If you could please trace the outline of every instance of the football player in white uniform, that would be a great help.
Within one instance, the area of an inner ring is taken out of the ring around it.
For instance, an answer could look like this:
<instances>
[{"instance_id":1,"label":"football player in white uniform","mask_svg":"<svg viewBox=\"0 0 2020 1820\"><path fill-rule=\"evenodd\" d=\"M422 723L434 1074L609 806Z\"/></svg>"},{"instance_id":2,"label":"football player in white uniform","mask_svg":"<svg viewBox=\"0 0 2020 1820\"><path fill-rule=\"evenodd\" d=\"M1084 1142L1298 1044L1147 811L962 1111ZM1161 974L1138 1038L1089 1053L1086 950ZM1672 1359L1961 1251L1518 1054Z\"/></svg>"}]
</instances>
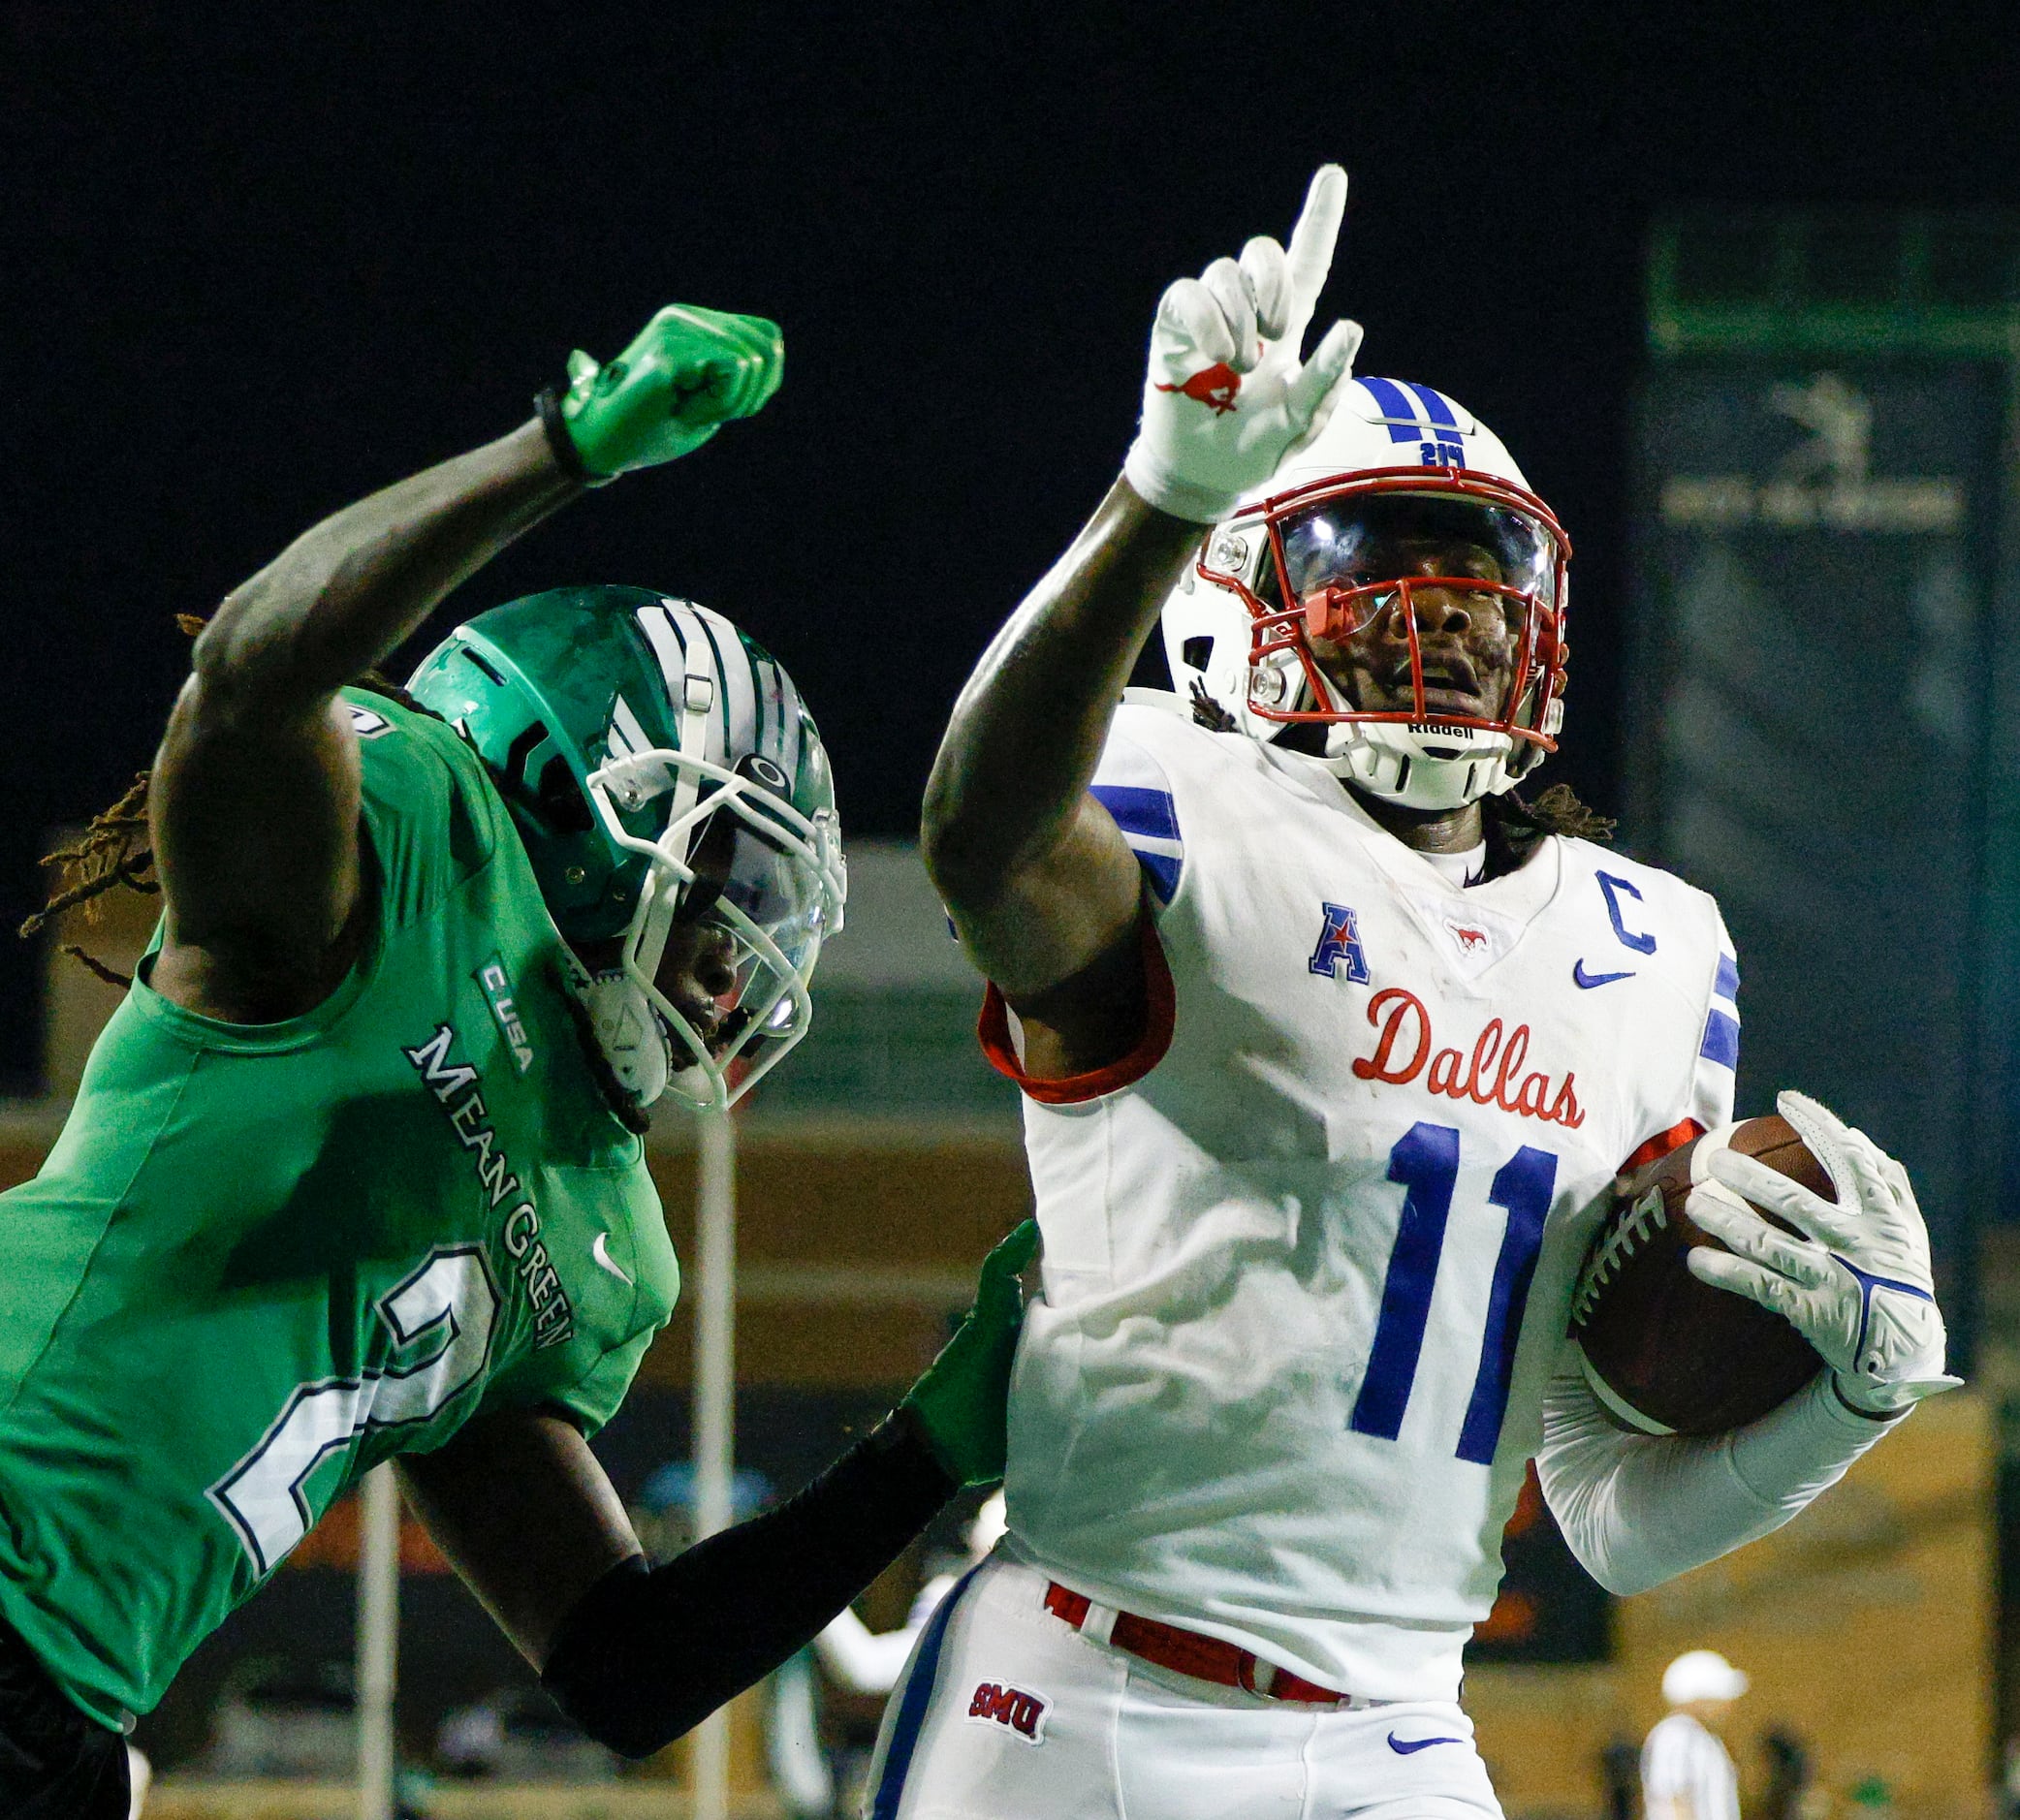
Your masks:
<instances>
[{"instance_id":1,"label":"football player in white uniform","mask_svg":"<svg viewBox=\"0 0 2020 1820\"><path fill-rule=\"evenodd\" d=\"M1921 1221L1900 1168L1810 1101L1782 1103L1835 1177L1835 1207L1726 1150L1692 1205L1734 1249L1705 1272L1789 1314L1834 1367L1752 1428L1708 1441L1627 1433L1606 1419L1563 1339L1574 1276L1615 1171L1732 1119L1739 971L1716 905L1703 892L1575 836L1586 818L1564 793L1528 804L1512 789L1553 748L1562 711L1567 539L1496 436L1430 387L1348 376L1360 330L1341 322L1299 360L1341 221L1346 178L1321 170L1288 249L1263 238L1166 292L1154 325L1140 435L1093 519L994 641L958 704L925 803L926 855L963 943L991 981L984 1044L1021 1085L1045 1258L1012 1389L1008 1540L940 1606L892 1700L868 1812L880 1819L1497 1814L1458 1695L1463 1645L1496 1594L1501 1534L1531 1457L1572 1549L1613 1589L1639 1589L1776 1527L1839 1476L1912 1400L1947 1383ZM1160 613L1180 695L1123 696L1122 682ZM1778 1235L1734 1191L1788 1215L1810 1238Z\"/></svg>"}]
</instances>

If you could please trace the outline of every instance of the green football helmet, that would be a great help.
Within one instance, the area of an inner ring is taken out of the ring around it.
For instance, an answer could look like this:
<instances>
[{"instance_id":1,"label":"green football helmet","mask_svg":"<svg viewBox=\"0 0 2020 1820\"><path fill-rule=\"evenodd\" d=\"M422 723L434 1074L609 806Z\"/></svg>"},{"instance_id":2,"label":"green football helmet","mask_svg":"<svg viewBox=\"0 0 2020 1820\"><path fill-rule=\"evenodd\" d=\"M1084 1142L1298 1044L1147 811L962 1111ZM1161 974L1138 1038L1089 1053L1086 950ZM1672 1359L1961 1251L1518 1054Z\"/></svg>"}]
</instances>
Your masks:
<instances>
[{"instance_id":1,"label":"green football helmet","mask_svg":"<svg viewBox=\"0 0 2020 1820\"><path fill-rule=\"evenodd\" d=\"M694 1108L728 1107L804 1036L811 1016L809 982L822 944L841 927L847 885L829 766L817 730L784 668L719 613L647 589L603 586L550 590L491 610L459 626L420 665L407 686L412 696L455 725L487 763L516 822L549 910L579 965L581 997L619 1085L643 1107L668 1091ZM681 983L670 994L657 978L672 944ZM615 943L615 960L592 967L582 957Z\"/></svg>"}]
</instances>

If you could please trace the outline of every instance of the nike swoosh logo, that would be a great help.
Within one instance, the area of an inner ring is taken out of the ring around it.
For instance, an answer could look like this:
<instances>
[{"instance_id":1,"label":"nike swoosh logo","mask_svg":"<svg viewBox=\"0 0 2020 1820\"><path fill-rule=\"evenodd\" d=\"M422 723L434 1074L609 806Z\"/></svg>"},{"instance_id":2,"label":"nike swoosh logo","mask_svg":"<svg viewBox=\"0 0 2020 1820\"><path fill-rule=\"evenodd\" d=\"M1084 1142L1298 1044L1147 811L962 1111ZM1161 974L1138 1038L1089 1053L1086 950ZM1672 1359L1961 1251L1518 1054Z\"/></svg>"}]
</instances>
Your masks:
<instances>
[{"instance_id":1,"label":"nike swoosh logo","mask_svg":"<svg viewBox=\"0 0 2020 1820\"><path fill-rule=\"evenodd\" d=\"M1577 988L1589 989L1625 978L1634 977L1634 970L1588 974L1581 958L1574 962L1573 978Z\"/></svg>"},{"instance_id":2,"label":"nike swoosh logo","mask_svg":"<svg viewBox=\"0 0 2020 1820\"><path fill-rule=\"evenodd\" d=\"M1435 1737L1413 1740L1402 1740L1392 1733L1387 1738L1388 1746L1398 1754L1410 1754L1435 1745L1460 1743L1465 1741L1456 1737Z\"/></svg>"},{"instance_id":3,"label":"nike swoosh logo","mask_svg":"<svg viewBox=\"0 0 2020 1820\"><path fill-rule=\"evenodd\" d=\"M592 1244L592 1256L595 1263L629 1287L634 1285L634 1279L608 1254L608 1233L598 1233Z\"/></svg>"}]
</instances>

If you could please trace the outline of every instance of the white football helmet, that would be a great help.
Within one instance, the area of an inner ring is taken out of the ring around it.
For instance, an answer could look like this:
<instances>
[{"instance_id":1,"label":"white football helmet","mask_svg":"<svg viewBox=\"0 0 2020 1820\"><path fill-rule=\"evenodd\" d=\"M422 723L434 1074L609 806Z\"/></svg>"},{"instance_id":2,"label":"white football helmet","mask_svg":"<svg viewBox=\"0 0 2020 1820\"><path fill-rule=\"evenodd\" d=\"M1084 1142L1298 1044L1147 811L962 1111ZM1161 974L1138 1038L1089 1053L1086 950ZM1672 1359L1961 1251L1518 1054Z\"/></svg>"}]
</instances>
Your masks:
<instances>
[{"instance_id":1,"label":"white football helmet","mask_svg":"<svg viewBox=\"0 0 2020 1820\"><path fill-rule=\"evenodd\" d=\"M1324 758L1337 773L1373 795L1418 809L1451 808L1509 789L1556 746L1565 676L1568 539L1496 435L1456 402L1426 385L1359 377L1344 383L1323 430L1217 527L1163 610L1160 628L1178 691L1217 704L1252 737L1273 741L1291 724L1322 724ZM1430 588L1493 599L1518 636L1514 671L1499 715L1481 718L1429 706L1413 593ZM1363 711L1321 668L1310 639L1345 641L1393 611L1406 639L1412 705L1402 710ZM1383 573L1382 553L1400 541L1462 542L1481 552L1465 577Z\"/></svg>"}]
</instances>

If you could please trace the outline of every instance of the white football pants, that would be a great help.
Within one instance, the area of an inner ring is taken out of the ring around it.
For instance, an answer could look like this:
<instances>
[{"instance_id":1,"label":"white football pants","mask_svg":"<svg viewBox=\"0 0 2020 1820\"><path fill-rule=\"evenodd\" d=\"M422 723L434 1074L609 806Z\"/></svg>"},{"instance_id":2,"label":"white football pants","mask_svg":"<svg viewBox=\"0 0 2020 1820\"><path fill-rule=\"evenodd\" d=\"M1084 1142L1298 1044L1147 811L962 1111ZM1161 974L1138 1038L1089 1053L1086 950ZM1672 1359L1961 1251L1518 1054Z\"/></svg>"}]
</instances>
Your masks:
<instances>
[{"instance_id":1,"label":"white football pants","mask_svg":"<svg viewBox=\"0 0 2020 1820\"><path fill-rule=\"evenodd\" d=\"M925 1628L887 1707L864 1810L866 1820L1502 1820L1468 1719L1455 1703L1405 1701L1347 1710L1269 1700L1165 1671L1082 1634L1044 1609L1045 1576L1016 1562L993 1556L957 1585Z\"/></svg>"}]
</instances>

